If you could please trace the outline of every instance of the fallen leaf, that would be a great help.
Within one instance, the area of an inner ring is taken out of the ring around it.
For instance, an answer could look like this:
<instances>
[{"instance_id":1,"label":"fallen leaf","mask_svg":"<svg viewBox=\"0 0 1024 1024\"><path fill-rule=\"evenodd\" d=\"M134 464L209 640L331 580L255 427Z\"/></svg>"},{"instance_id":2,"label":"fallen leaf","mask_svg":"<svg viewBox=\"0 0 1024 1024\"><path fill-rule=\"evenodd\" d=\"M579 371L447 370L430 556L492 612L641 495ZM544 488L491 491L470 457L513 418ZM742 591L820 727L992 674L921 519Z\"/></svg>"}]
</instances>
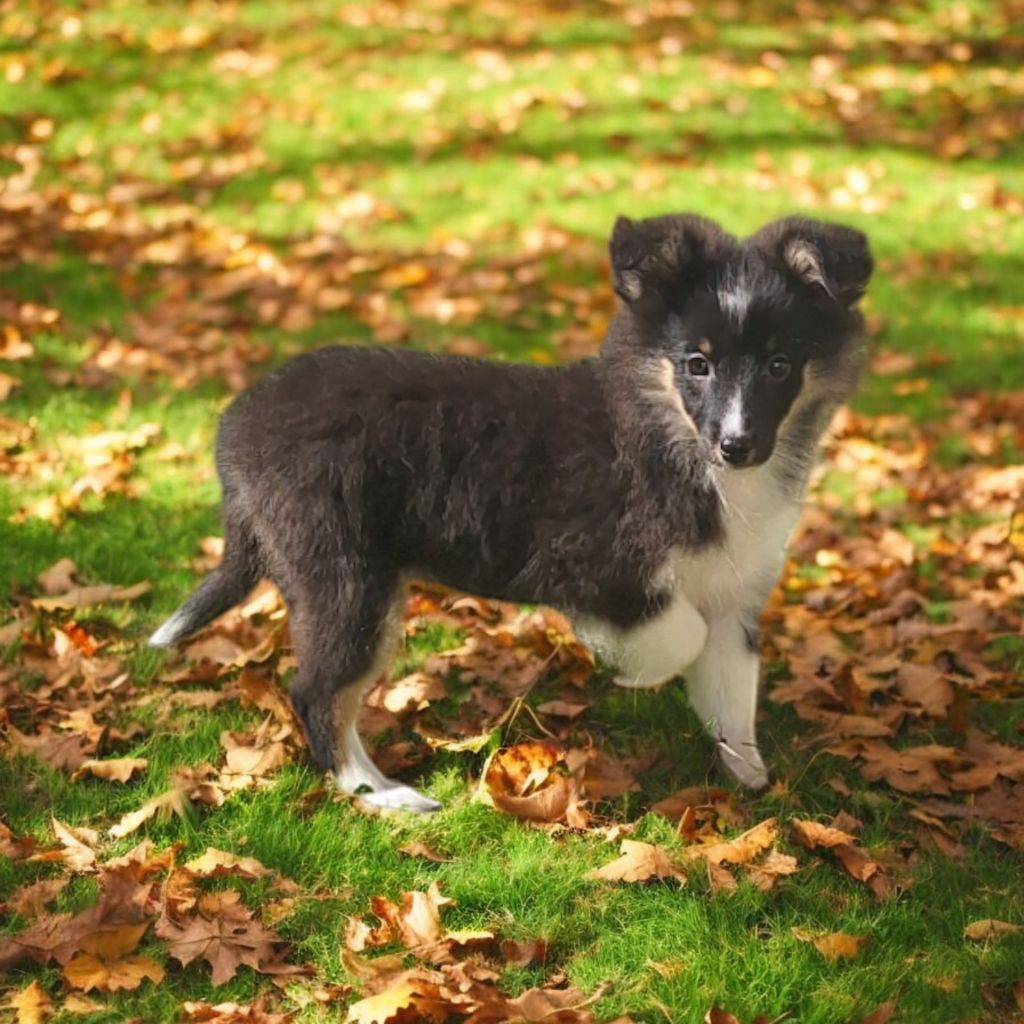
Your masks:
<instances>
[{"instance_id":1,"label":"fallen leaf","mask_svg":"<svg viewBox=\"0 0 1024 1024\"><path fill-rule=\"evenodd\" d=\"M583 877L589 880L635 882L646 882L652 879L673 879L684 885L687 880L685 874L674 865L662 847L648 843L625 839L621 846L620 857L599 868L590 871Z\"/></svg>"},{"instance_id":2,"label":"fallen leaf","mask_svg":"<svg viewBox=\"0 0 1024 1024\"><path fill-rule=\"evenodd\" d=\"M280 940L276 932L264 926L242 902L240 894L231 890L205 894L200 898L196 913L177 919L170 917L166 908L156 925L155 934L166 941L168 953L184 966L199 958L205 959L212 969L211 981L216 987L231 979L243 964L258 971L280 973L280 955L275 946Z\"/></svg>"},{"instance_id":3,"label":"fallen leaf","mask_svg":"<svg viewBox=\"0 0 1024 1024\"><path fill-rule=\"evenodd\" d=\"M164 978L164 968L147 955L135 955L112 959L103 958L87 953L79 953L63 967L62 972L64 978L71 987L86 992L92 991L111 992L137 989L146 978L158 985Z\"/></svg>"},{"instance_id":4,"label":"fallen leaf","mask_svg":"<svg viewBox=\"0 0 1024 1024\"><path fill-rule=\"evenodd\" d=\"M879 1006L860 1021L859 1024L886 1024L895 1015L896 1005L895 1000L888 1000Z\"/></svg>"},{"instance_id":5,"label":"fallen leaf","mask_svg":"<svg viewBox=\"0 0 1024 1024\"><path fill-rule=\"evenodd\" d=\"M419 857L435 863L450 863L453 859L438 852L428 845L417 840L413 840L404 844L398 848L400 852L412 857Z\"/></svg>"},{"instance_id":6,"label":"fallen leaf","mask_svg":"<svg viewBox=\"0 0 1024 1024\"><path fill-rule=\"evenodd\" d=\"M91 586L76 586L64 593L50 597L36 598L32 600L33 606L45 611L91 607L100 604L132 602L147 593L153 586L148 582L142 582L128 587L121 587L109 584L102 584Z\"/></svg>"},{"instance_id":7,"label":"fallen leaf","mask_svg":"<svg viewBox=\"0 0 1024 1024\"><path fill-rule=\"evenodd\" d=\"M746 864L772 846L778 837L777 821L773 818L761 822L734 839L720 842L703 844L687 848L686 854L689 859L704 859L710 864L718 865L724 863L736 865Z\"/></svg>"},{"instance_id":8,"label":"fallen leaf","mask_svg":"<svg viewBox=\"0 0 1024 1024\"><path fill-rule=\"evenodd\" d=\"M125 757L121 758L101 760L89 759L78 766L71 776L72 781L76 781L88 775L101 779L126 783L137 773L144 771L148 765L148 760L144 758Z\"/></svg>"},{"instance_id":9,"label":"fallen leaf","mask_svg":"<svg viewBox=\"0 0 1024 1024\"><path fill-rule=\"evenodd\" d=\"M863 944L867 942L867 936L854 936L843 932L827 933L812 933L794 926L790 931L798 941L811 943L827 959L831 961L856 956Z\"/></svg>"},{"instance_id":10,"label":"fallen leaf","mask_svg":"<svg viewBox=\"0 0 1024 1024\"><path fill-rule=\"evenodd\" d=\"M42 915L47 905L60 894L70 881L70 877L40 880L17 887L7 902L7 907L22 917L31 920Z\"/></svg>"},{"instance_id":11,"label":"fallen leaf","mask_svg":"<svg viewBox=\"0 0 1024 1024\"><path fill-rule=\"evenodd\" d=\"M971 923L964 928L964 938L976 942L989 942L1005 936L1019 933L1024 930L1022 926L994 919L983 919Z\"/></svg>"},{"instance_id":12,"label":"fallen leaf","mask_svg":"<svg viewBox=\"0 0 1024 1024\"><path fill-rule=\"evenodd\" d=\"M3 1005L7 1008L15 1011L17 1024L45 1024L53 1014L53 1005L49 996L36 979L26 986L10 994Z\"/></svg>"},{"instance_id":13,"label":"fallen leaf","mask_svg":"<svg viewBox=\"0 0 1024 1024\"><path fill-rule=\"evenodd\" d=\"M120 839L134 832L144 824L154 818L162 819L174 815L185 818L188 811L188 800L182 789L172 788L148 801L136 810L125 815L107 831L111 838Z\"/></svg>"}]
</instances>

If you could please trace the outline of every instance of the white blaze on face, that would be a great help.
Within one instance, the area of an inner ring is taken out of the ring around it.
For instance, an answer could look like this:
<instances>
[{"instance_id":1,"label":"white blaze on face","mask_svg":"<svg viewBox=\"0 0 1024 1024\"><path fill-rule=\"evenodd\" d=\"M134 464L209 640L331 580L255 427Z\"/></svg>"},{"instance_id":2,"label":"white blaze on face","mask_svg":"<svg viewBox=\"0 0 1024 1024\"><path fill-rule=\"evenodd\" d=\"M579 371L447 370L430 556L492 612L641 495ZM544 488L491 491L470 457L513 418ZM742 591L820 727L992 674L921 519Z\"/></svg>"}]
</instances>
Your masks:
<instances>
[{"instance_id":1,"label":"white blaze on face","mask_svg":"<svg viewBox=\"0 0 1024 1024\"><path fill-rule=\"evenodd\" d=\"M745 422L743 394L741 386L737 385L732 392L721 423L720 434L722 438L742 436L745 432Z\"/></svg>"},{"instance_id":2,"label":"white blaze on face","mask_svg":"<svg viewBox=\"0 0 1024 1024\"><path fill-rule=\"evenodd\" d=\"M752 295L742 280L735 280L718 292L717 297L720 308L733 322L737 329L741 328L746 317L752 300Z\"/></svg>"}]
</instances>

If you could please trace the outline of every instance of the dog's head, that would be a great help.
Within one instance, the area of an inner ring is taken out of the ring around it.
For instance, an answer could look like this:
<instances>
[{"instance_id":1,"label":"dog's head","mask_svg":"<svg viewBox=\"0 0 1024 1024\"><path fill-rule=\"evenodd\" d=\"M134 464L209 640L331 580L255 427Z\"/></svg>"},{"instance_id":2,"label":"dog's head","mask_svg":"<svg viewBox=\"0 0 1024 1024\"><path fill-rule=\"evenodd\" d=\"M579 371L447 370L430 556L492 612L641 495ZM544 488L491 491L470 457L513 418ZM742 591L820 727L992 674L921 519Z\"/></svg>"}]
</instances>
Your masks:
<instances>
[{"instance_id":1,"label":"dog's head","mask_svg":"<svg viewBox=\"0 0 1024 1024\"><path fill-rule=\"evenodd\" d=\"M711 221L695 215L674 215L635 221L622 217L615 224L610 246L613 285L633 324L627 335L633 352L660 365L660 380L714 461L736 468L760 465L771 457L781 427L802 394L815 391L842 399L853 389L860 360L849 356L857 346L863 320L853 307L866 288L873 266L865 235L853 229L799 217L776 220L746 240L737 240Z\"/></svg>"}]
</instances>

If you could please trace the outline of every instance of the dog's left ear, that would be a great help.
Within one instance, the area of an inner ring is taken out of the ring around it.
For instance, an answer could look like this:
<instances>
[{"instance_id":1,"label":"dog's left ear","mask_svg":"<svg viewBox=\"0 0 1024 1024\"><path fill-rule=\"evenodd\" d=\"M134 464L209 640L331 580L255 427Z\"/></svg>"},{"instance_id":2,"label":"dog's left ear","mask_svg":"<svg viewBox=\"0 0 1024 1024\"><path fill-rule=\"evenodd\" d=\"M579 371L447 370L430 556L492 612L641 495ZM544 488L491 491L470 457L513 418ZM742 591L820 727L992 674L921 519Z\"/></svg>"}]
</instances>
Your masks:
<instances>
[{"instance_id":1,"label":"dog's left ear","mask_svg":"<svg viewBox=\"0 0 1024 1024\"><path fill-rule=\"evenodd\" d=\"M694 214L676 214L636 220L621 216L616 220L609 245L613 287L621 299L638 312L657 309L659 302L680 301L707 275L707 268L735 246L735 240L712 221Z\"/></svg>"},{"instance_id":2,"label":"dog's left ear","mask_svg":"<svg viewBox=\"0 0 1024 1024\"><path fill-rule=\"evenodd\" d=\"M805 286L819 291L846 307L852 306L864 293L873 269L873 262L867 238L862 232L846 226L800 217L791 217L772 222L751 238L751 244L774 254L781 262L788 276Z\"/></svg>"}]
</instances>

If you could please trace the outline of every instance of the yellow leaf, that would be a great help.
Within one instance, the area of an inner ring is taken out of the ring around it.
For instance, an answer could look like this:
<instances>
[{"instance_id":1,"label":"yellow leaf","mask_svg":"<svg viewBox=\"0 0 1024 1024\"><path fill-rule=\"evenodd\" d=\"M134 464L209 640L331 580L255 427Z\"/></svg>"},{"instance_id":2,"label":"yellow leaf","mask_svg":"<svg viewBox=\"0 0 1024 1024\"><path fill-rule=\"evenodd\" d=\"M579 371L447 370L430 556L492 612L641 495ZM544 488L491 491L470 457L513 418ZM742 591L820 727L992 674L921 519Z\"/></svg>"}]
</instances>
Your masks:
<instances>
[{"instance_id":1,"label":"yellow leaf","mask_svg":"<svg viewBox=\"0 0 1024 1024\"><path fill-rule=\"evenodd\" d=\"M86 992L95 989L106 992L137 989L146 977L158 985L162 981L165 973L163 967L147 956L137 955L111 960L102 959L89 953L79 953L64 966L62 973L69 985Z\"/></svg>"},{"instance_id":2,"label":"yellow leaf","mask_svg":"<svg viewBox=\"0 0 1024 1024\"><path fill-rule=\"evenodd\" d=\"M398 1012L411 1006L417 997L417 986L410 982L403 982L380 993L361 1000L351 1005L346 1018L347 1024L387 1024Z\"/></svg>"},{"instance_id":3,"label":"yellow leaf","mask_svg":"<svg viewBox=\"0 0 1024 1024\"><path fill-rule=\"evenodd\" d=\"M1022 926L994 919L982 919L969 924L964 931L964 936L969 940L977 942L987 942L1004 936L1018 933L1022 931Z\"/></svg>"},{"instance_id":4,"label":"yellow leaf","mask_svg":"<svg viewBox=\"0 0 1024 1024\"><path fill-rule=\"evenodd\" d=\"M37 980L33 980L28 986L10 995L5 1005L16 1012L16 1024L45 1024L53 1012L52 1003L49 996L42 988Z\"/></svg>"}]
</instances>

